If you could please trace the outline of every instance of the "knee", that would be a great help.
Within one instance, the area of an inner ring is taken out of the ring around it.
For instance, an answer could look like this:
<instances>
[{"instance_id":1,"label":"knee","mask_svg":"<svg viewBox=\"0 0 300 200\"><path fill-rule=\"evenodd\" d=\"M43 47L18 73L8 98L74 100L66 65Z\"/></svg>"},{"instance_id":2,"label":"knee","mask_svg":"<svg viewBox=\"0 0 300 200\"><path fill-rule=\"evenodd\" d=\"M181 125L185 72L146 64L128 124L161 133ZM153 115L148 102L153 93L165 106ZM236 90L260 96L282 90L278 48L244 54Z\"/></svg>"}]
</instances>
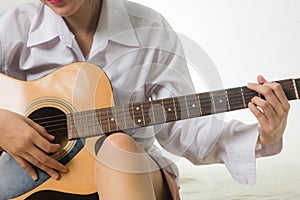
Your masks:
<instances>
[{"instance_id":1,"label":"knee","mask_svg":"<svg viewBox=\"0 0 300 200\"><path fill-rule=\"evenodd\" d=\"M115 133L107 137L103 144L104 151L105 149L106 151L106 147L122 150L127 152L136 153L143 153L144 151L142 147L138 144L136 142L132 137L124 133Z\"/></svg>"},{"instance_id":2,"label":"knee","mask_svg":"<svg viewBox=\"0 0 300 200\"><path fill-rule=\"evenodd\" d=\"M107 137L104 141L97 155L96 172L102 174L109 169L115 170L120 172L135 173L142 173L149 172L151 167L154 162L153 161L140 145L136 143L134 139L130 136L123 133L116 133Z\"/></svg>"}]
</instances>

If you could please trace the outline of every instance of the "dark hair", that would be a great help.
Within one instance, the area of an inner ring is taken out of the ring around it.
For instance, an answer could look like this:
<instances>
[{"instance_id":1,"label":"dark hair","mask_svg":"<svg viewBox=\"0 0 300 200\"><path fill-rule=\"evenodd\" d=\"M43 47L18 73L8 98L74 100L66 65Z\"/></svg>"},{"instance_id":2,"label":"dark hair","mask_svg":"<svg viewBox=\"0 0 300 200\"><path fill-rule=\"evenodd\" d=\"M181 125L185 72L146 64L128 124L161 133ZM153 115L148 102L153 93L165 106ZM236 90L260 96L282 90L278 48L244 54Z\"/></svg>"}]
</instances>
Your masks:
<instances>
[{"instance_id":1,"label":"dark hair","mask_svg":"<svg viewBox=\"0 0 300 200\"><path fill-rule=\"evenodd\" d=\"M91 19L92 19L89 26L89 31L91 31L91 32L96 30L98 23L98 22L100 18L101 8L102 8L103 0L90 0L90 5L92 14L93 14Z\"/></svg>"}]
</instances>

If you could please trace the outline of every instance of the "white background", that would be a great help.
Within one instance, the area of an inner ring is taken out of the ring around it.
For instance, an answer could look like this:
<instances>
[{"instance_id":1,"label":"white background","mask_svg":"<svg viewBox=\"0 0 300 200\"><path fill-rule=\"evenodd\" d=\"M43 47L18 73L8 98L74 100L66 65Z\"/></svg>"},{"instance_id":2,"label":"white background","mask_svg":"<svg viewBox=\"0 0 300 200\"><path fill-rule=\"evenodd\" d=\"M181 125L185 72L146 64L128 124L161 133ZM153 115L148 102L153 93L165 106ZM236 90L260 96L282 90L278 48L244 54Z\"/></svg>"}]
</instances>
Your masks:
<instances>
[{"instance_id":1,"label":"white background","mask_svg":"<svg viewBox=\"0 0 300 200\"><path fill-rule=\"evenodd\" d=\"M245 85L249 82L255 82L257 74L261 74L271 81L290 78L300 78L300 0L187 0L183 1L175 0L134 0L137 2L148 6L160 12L169 22L177 32L192 40L204 49L215 65L225 88ZM229 176L223 166L215 165L207 167L195 167L183 161L179 162L183 176L181 191L184 199L288 199L297 199L300 174L298 170L300 166L298 153L300 152L300 136L298 124L300 120L300 102L294 101L292 105L287 129L284 138L284 149L280 155L270 158L258 160L258 181L256 185L250 188L238 185ZM237 118L247 122L251 122L255 120L248 111L236 111L226 115L228 119ZM33 2L22 0L0 1L1 9L23 2ZM202 91L204 87L197 85L197 89ZM196 79L201 79L201 73ZM195 81L196 84L203 83Z\"/></svg>"}]
</instances>

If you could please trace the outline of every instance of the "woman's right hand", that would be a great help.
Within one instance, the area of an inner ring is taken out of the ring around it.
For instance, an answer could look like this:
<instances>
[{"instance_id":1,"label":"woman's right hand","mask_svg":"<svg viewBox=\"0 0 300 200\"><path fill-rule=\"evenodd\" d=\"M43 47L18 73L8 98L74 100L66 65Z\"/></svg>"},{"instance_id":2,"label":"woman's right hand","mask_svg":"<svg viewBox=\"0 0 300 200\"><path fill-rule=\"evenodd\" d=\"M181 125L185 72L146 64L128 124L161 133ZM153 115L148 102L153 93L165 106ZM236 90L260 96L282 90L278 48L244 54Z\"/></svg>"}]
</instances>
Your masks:
<instances>
[{"instance_id":1,"label":"woman's right hand","mask_svg":"<svg viewBox=\"0 0 300 200\"><path fill-rule=\"evenodd\" d=\"M34 168L30 165L32 164L49 174L52 178L57 179L59 178L59 172L66 172L67 168L63 165L54 159L47 155L47 153L54 153L60 148L60 144L53 144L50 142L54 140L54 136L48 134L46 130L42 127L30 119L18 114L11 112L7 110L0 109L0 145L7 153L11 155L22 168L27 171L34 180L38 180L38 176Z\"/></svg>"}]
</instances>

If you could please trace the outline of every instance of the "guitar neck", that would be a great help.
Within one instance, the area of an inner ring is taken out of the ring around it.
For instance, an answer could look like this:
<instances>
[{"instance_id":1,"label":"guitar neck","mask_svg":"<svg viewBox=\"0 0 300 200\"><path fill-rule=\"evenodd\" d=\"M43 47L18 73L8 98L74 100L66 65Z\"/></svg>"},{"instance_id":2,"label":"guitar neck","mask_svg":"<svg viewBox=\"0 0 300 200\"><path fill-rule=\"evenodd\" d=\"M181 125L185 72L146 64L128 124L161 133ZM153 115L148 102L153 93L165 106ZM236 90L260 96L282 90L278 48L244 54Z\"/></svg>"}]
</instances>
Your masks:
<instances>
[{"instance_id":1,"label":"guitar neck","mask_svg":"<svg viewBox=\"0 0 300 200\"><path fill-rule=\"evenodd\" d=\"M68 127L68 134L70 140L110 133L114 132L123 131L149 126L181 120L209 115L224 112L232 111L247 108L249 103L254 96L259 96L263 98L260 94L244 86L242 87L232 88L224 90L219 90L215 91L169 98L131 104L119 106L103 108L81 112L71 113L67 115ZM288 80L275 81L280 83L286 95L289 100L299 99L300 91L298 85L300 85L300 79L286 79Z\"/></svg>"}]
</instances>

